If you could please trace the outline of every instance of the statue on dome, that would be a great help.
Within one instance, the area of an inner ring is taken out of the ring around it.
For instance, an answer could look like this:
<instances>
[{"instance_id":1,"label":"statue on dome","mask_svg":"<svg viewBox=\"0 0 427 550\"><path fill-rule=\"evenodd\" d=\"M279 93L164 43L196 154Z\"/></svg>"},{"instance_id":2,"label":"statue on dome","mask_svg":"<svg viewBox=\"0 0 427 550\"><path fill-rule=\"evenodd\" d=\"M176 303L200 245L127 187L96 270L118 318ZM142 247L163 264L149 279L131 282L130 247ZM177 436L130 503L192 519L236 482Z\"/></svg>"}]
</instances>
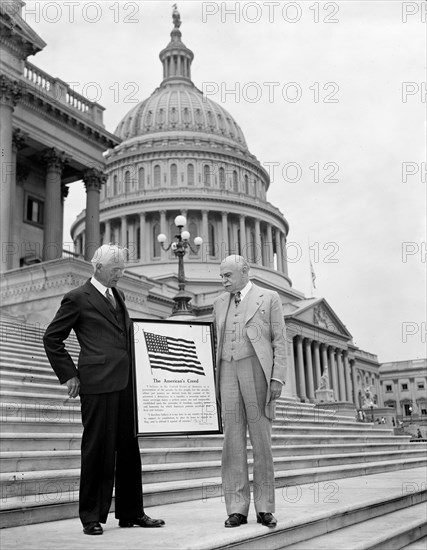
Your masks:
<instances>
[{"instance_id":1,"label":"statue on dome","mask_svg":"<svg viewBox=\"0 0 427 550\"><path fill-rule=\"evenodd\" d=\"M180 13L179 13L176 2L173 6L172 18L173 20L174 26L175 28L179 28L181 25Z\"/></svg>"}]
</instances>

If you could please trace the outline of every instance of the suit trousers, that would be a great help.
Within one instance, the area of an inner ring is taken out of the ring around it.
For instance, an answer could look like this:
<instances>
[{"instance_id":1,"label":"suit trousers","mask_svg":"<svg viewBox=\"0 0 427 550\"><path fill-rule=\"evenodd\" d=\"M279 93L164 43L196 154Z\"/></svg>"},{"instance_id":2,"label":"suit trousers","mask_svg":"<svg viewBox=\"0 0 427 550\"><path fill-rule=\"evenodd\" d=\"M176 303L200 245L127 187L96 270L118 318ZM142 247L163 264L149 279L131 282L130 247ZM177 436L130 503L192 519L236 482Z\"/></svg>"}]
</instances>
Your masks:
<instances>
[{"instance_id":1,"label":"suit trousers","mask_svg":"<svg viewBox=\"0 0 427 550\"><path fill-rule=\"evenodd\" d=\"M267 393L267 384L263 370L256 355L239 360L221 361L220 374L220 391L224 429L224 443L222 457L222 482L228 516L233 513L248 515L250 500L250 489L247 456L247 427L253 450L253 498L256 512L275 512L275 493L274 470L271 442L272 421L265 415L265 409Z\"/></svg>"},{"instance_id":2,"label":"suit trousers","mask_svg":"<svg viewBox=\"0 0 427 550\"><path fill-rule=\"evenodd\" d=\"M110 509L115 478L115 516L120 519L131 519L143 515L143 501L141 475L141 462L138 441L134 434L133 394L131 380L125 390L100 394L88 394L80 396L83 427L84 427L81 450L81 474L80 483L79 514L83 524L94 521L105 523Z\"/></svg>"}]
</instances>

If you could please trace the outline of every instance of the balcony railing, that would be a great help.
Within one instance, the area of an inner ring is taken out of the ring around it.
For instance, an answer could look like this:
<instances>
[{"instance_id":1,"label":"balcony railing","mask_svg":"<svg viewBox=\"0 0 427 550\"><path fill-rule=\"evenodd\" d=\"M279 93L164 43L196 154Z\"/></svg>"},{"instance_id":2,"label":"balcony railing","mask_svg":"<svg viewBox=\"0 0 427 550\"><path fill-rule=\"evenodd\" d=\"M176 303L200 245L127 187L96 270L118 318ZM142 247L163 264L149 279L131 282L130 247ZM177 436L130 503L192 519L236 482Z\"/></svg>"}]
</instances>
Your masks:
<instances>
[{"instance_id":1,"label":"balcony railing","mask_svg":"<svg viewBox=\"0 0 427 550\"><path fill-rule=\"evenodd\" d=\"M24 77L31 88L37 89L37 91L48 99L53 99L69 107L98 125L103 126L103 112L104 108L98 104L90 101L80 94L75 91L65 82L48 74L31 63L26 60L24 68Z\"/></svg>"}]
</instances>

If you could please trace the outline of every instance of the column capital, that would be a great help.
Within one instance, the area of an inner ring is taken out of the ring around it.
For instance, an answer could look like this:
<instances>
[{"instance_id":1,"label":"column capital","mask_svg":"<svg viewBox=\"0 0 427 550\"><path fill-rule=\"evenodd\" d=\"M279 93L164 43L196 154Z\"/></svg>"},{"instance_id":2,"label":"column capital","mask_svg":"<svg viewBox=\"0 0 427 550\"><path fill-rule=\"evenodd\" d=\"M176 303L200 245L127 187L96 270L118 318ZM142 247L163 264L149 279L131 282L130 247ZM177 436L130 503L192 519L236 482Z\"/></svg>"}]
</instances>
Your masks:
<instances>
[{"instance_id":1,"label":"column capital","mask_svg":"<svg viewBox=\"0 0 427 550\"><path fill-rule=\"evenodd\" d=\"M69 193L69 189L68 185L67 185L63 182L61 182L61 198L63 202L66 198L67 198Z\"/></svg>"},{"instance_id":2,"label":"column capital","mask_svg":"<svg viewBox=\"0 0 427 550\"><path fill-rule=\"evenodd\" d=\"M22 96L22 84L16 80L12 80L4 75L0 75L0 104L1 104L14 108L20 100Z\"/></svg>"},{"instance_id":3,"label":"column capital","mask_svg":"<svg viewBox=\"0 0 427 550\"><path fill-rule=\"evenodd\" d=\"M13 131L12 138L12 142L13 152L17 152L25 147L25 141L28 136L28 134L21 131L22 130L18 128L14 130Z\"/></svg>"},{"instance_id":4,"label":"column capital","mask_svg":"<svg viewBox=\"0 0 427 550\"><path fill-rule=\"evenodd\" d=\"M105 173L95 168L90 168L85 171L83 175L83 179L85 186L87 192L91 190L96 190L94 191L100 192L102 185L104 185L107 179L107 177Z\"/></svg>"},{"instance_id":5,"label":"column capital","mask_svg":"<svg viewBox=\"0 0 427 550\"><path fill-rule=\"evenodd\" d=\"M54 170L62 173L63 168L67 161L65 157L65 152L59 152L56 148L52 148L44 151L42 156L42 160L44 164L48 170Z\"/></svg>"}]
</instances>

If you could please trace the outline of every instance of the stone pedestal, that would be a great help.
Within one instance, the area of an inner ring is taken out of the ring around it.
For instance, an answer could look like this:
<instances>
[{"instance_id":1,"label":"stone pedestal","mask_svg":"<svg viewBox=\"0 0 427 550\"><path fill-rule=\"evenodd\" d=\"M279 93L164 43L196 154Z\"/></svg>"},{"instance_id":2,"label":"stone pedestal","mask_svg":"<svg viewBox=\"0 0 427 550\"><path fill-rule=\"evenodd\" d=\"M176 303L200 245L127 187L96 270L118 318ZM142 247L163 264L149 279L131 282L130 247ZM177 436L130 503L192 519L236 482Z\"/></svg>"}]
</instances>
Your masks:
<instances>
[{"instance_id":1,"label":"stone pedestal","mask_svg":"<svg viewBox=\"0 0 427 550\"><path fill-rule=\"evenodd\" d=\"M336 402L329 402L317 403L316 406L318 409L330 411L339 416L344 416L348 417L352 419L356 419L356 407L353 403L344 401L340 401Z\"/></svg>"},{"instance_id":2,"label":"stone pedestal","mask_svg":"<svg viewBox=\"0 0 427 550\"><path fill-rule=\"evenodd\" d=\"M334 395L334 391L331 389L324 388L326 389L317 389L315 392L315 399L318 404L323 403L328 403L335 402Z\"/></svg>"}]
</instances>

